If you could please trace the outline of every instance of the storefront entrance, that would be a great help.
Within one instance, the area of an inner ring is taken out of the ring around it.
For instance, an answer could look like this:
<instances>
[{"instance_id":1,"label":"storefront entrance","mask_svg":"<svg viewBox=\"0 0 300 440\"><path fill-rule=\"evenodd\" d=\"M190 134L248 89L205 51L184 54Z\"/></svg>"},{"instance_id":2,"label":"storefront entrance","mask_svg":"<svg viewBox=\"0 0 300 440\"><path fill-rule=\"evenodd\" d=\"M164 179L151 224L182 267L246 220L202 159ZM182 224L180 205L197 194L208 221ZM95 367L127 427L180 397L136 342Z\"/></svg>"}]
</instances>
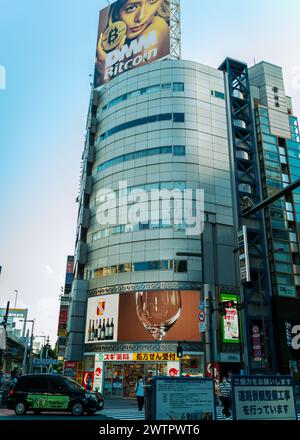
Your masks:
<instances>
[{"instance_id":1,"label":"storefront entrance","mask_svg":"<svg viewBox=\"0 0 300 440\"><path fill-rule=\"evenodd\" d=\"M138 363L106 363L104 370L104 397L117 398L135 398L135 385L138 380L138 376L142 376L145 380L149 375L156 376L167 376L167 363Z\"/></svg>"}]
</instances>

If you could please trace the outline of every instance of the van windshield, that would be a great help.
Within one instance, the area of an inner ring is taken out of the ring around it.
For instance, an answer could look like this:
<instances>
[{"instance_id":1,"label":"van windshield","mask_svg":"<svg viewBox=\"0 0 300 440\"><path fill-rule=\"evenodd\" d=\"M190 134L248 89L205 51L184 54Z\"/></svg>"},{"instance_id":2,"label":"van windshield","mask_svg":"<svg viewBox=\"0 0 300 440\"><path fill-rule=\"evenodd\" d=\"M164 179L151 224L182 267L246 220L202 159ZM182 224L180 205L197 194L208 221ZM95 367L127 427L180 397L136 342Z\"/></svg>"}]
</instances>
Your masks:
<instances>
[{"instance_id":1,"label":"van windshield","mask_svg":"<svg viewBox=\"0 0 300 440\"><path fill-rule=\"evenodd\" d=\"M71 390L74 391L84 391L84 386L83 388L80 384L73 380L69 379L68 380L68 384Z\"/></svg>"}]
</instances>

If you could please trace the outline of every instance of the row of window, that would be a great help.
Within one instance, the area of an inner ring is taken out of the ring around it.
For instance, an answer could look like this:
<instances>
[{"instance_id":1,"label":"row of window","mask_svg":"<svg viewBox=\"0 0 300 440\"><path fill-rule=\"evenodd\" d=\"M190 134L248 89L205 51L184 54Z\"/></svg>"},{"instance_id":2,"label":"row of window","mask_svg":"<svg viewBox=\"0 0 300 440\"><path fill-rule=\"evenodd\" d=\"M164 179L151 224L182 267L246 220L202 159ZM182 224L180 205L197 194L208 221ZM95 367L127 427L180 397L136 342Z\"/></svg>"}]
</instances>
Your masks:
<instances>
[{"instance_id":1,"label":"row of window","mask_svg":"<svg viewBox=\"0 0 300 440\"><path fill-rule=\"evenodd\" d=\"M184 231L187 227L186 223L174 224L170 224L169 221L160 220L157 222L151 222L134 224L120 225L112 227L96 232L93 236L94 241L114 235L119 234L126 233L143 231L147 230L168 229L172 229L175 231Z\"/></svg>"},{"instance_id":2,"label":"row of window","mask_svg":"<svg viewBox=\"0 0 300 440\"><path fill-rule=\"evenodd\" d=\"M280 240L282 240L289 241L293 243L297 243L297 235L295 232L291 232L284 230L282 230L272 229L273 234L273 238Z\"/></svg>"},{"instance_id":3,"label":"row of window","mask_svg":"<svg viewBox=\"0 0 300 440\"><path fill-rule=\"evenodd\" d=\"M289 149L297 150L295 151L300 151L300 143L296 141L292 140L287 140L286 143L287 141L287 146L289 151L291 150Z\"/></svg>"},{"instance_id":4,"label":"row of window","mask_svg":"<svg viewBox=\"0 0 300 440\"><path fill-rule=\"evenodd\" d=\"M159 147L141 150L134 152L125 154L109 160L101 164L97 168L97 173L106 169L112 166L118 165L118 164L132 160L143 158L151 156L167 154L171 154L175 156L185 156L186 153L185 146L167 146L163 147Z\"/></svg>"},{"instance_id":5,"label":"row of window","mask_svg":"<svg viewBox=\"0 0 300 440\"><path fill-rule=\"evenodd\" d=\"M262 112L264 113L260 112L260 117L257 117L256 120L257 125L259 125L262 133L268 135L270 135L270 127L268 114L267 110L265 113L264 111ZM261 109L261 110L265 110L266 109Z\"/></svg>"},{"instance_id":6,"label":"row of window","mask_svg":"<svg viewBox=\"0 0 300 440\"><path fill-rule=\"evenodd\" d=\"M185 123L185 113L165 113L163 114L159 114L141 118L124 123L114 127L100 135L100 140L104 140L112 135L117 133L126 129L132 128L146 124L151 123L166 121L172 121L176 123Z\"/></svg>"},{"instance_id":7,"label":"row of window","mask_svg":"<svg viewBox=\"0 0 300 440\"><path fill-rule=\"evenodd\" d=\"M131 263L127 263L101 268L94 270L93 274L94 278L106 277L120 273L125 273L146 271L161 270L172 270L179 273L187 273L187 260L159 260L157 261L141 262Z\"/></svg>"},{"instance_id":8,"label":"row of window","mask_svg":"<svg viewBox=\"0 0 300 440\"><path fill-rule=\"evenodd\" d=\"M168 90L172 90L175 92L184 92L184 83L180 82L176 82L170 83L159 84L147 87L142 88L122 95L112 100L106 105L102 109L103 112L122 102L134 97L138 97L147 94L156 93L162 91Z\"/></svg>"}]
</instances>

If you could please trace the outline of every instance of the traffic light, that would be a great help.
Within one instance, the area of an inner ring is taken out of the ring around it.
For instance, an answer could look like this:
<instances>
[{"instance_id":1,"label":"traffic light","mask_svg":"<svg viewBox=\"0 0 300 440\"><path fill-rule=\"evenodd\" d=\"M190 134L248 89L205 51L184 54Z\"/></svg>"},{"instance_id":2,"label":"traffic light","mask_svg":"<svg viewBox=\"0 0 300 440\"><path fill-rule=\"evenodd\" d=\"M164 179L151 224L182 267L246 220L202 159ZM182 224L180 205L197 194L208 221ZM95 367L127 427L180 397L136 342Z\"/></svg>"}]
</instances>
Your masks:
<instances>
[{"instance_id":1,"label":"traffic light","mask_svg":"<svg viewBox=\"0 0 300 440\"><path fill-rule=\"evenodd\" d=\"M183 347L180 345L178 345L177 348L177 356L180 360L183 356Z\"/></svg>"}]
</instances>

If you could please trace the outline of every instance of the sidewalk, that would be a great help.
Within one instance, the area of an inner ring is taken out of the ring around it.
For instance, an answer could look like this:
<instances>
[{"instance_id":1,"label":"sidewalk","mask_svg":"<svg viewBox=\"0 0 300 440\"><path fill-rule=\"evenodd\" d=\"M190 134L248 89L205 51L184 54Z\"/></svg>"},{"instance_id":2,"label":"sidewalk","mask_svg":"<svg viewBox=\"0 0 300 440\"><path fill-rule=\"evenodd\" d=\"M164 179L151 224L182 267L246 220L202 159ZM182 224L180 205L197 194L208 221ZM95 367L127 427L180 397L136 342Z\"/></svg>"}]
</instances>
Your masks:
<instances>
[{"instance_id":1,"label":"sidewalk","mask_svg":"<svg viewBox=\"0 0 300 440\"><path fill-rule=\"evenodd\" d=\"M13 410L11 410L4 408L0 408L0 417L3 417L14 416L15 414Z\"/></svg>"}]
</instances>

